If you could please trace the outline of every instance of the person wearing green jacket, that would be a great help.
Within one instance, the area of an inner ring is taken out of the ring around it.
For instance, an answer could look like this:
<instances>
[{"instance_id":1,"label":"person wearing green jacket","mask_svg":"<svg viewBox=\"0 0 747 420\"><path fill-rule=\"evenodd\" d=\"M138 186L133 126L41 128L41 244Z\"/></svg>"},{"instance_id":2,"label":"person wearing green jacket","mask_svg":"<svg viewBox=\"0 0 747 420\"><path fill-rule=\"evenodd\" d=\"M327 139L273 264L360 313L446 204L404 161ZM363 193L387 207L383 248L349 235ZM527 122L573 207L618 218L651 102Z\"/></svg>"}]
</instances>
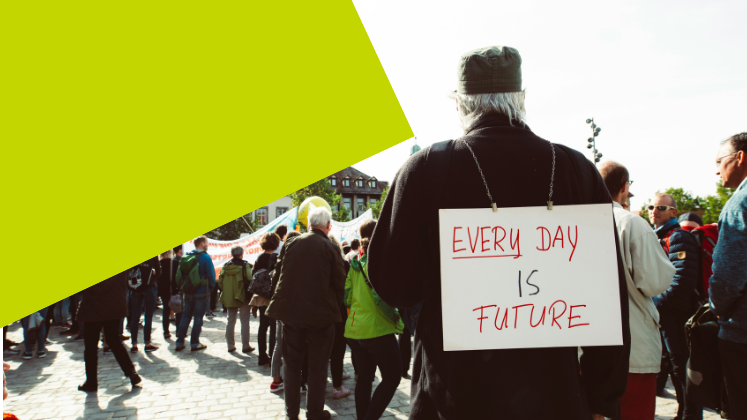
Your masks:
<instances>
[{"instance_id":1,"label":"person wearing green jacket","mask_svg":"<svg viewBox=\"0 0 747 420\"><path fill-rule=\"evenodd\" d=\"M370 220L363 223L360 228L361 243L363 250L362 255L351 259L351 266L345 284L345 303L350 309L345 328L345 334L356 362L356 368L359 377L355 389L356 412L358 420L372 420L380 417L391 400L401 380L401 360L398 343L395 334L402 333L404 326L396 309L391 307L380 299L368 281L367 252L370 239L376 224L376 220ZM371 389L377 366L381 372L382 380L372 396Z\"/></svg>"},{"instance_id":2,"label":"person wearing green jacket","mask_svg":"<svg viewBox=\"0 0 747 420\"><path fill-rule=\"evenodd\" d=\"M221 291L220 301L228 310L228 320L226 328L226 337L229 353L236 350L234 337L237 314L240 312L242 351L249 354L253 349L249 344L250 332L249 328L251 311L249 304L251 296L246 296L246 289L252 278L252 269L248 262L242 259L245 250L240 246L236 246L231 249L232 258L221 270L218 281L218 285Z\"/></svg>"}]
</instances>

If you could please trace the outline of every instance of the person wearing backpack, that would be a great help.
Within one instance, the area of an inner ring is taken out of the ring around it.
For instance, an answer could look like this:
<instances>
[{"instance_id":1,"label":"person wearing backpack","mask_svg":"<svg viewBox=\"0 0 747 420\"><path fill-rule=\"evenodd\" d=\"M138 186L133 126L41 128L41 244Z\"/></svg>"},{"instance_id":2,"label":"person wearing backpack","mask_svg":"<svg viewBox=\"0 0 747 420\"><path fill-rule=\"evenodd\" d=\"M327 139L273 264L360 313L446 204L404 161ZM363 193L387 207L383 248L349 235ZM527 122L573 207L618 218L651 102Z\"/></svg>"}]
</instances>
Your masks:
<instances>
[{"instance_id":1,"label":"person wearing backpack","mask_svg":"<svg viewBox=\"0 0 747 420\"><path fill-rule=\"evenodd\" d=\"M208 238L203 235L194 240L195 249L179 260L179 266L177 270L177 285L184 294L184 309L178 331L175 351L180 351L184 349L186 336L190 323L194 320L192 328L190 341L191 351L204 350L207 346L199 342L200 335L206 312L209 294L216 286L215 270L212 259L208 253Z\"/></svg>"},{"instance_id":2,"label":"person wearing backpack","mask_svg":"<svg viewBox=\"0 0 747 420\"><path fill-rule=\"evenodd\" d=\"M229 352L235 352L235 326L237 316L240 312L242 348L243 353L248 353L250 348L249 342L250 334L250 310L249 301L246 290L252 278L252 269L248 262L243 260L244 250L241 246L235 246L230 250L233 258L222 267L218 281L218 286L221 290L220 301L228 310L228 317L226 329L226 339Z\"/></svg>"},{"instance_id":3,"label":"person wearing backpack","mask_svg":"<svg viewBox=\"0 0 747 420\"><path fill-rule=\"evenodd\" d=\"M271 362L275 346L276 338L276 323L265 315L266 309L270 302L271 295L267 296L263 296L255 293L251 298L249 304L252 308L252 314L256 319L259 310L260 324L257 337L259 350L259 358L258 365L261 366ZM276 252L280 244L280 237L274 232L265 233L260 241L260 246L264 251L256 260L253 271L255 287L261 282L266 283L270 278L270 274L274 268L277 257ZM270 331L269 355L267 345L267 334L268 328Z\"/></svg>"},{"instance_id":4,"label":"person wearing backpack","mask_svg":"<svg viewBox=\"0 0 747 420\"><path fill-rule=\"evenodd\" d=\"M369 282L367 273L368 265L368 246L377 220L366 220L360 227L362 255L351 259L351 267L345 283L345 304L351 309L345 327L345 336L356 360L359 379L355 388L355 397L357 418L364 420L377 419L381 416L391 400L402 378L402 366L399 346L395 334L403 334L404 325L397 310L391 307L381 300ZM382 380L371 397L371 389L377 366L382 374Z\"/></svg>"},{"instance_id":5,"label":"person wearing backpack","mask_svg":"<svg viewBox=\"0 0 747 420\"><path fill-rule=\"evenodd\" d=\"M129 319L132 346L131 353L138 353L138 342L139 322L143 309L145 305L144 333L145 352L153 352L159 348L151 343L152 321L155 310L158 288L158 278L162 275L161 266L159 260L159 255L154 257L130 269L128 275L128 285L131 291L131 306L132 310Z\"/></svg>"},{"instance_id":6,"label":"person wearing backpack","mask_svg":"<svg viewBox=\"0 0 747 420\"><path fill-rule=\"evenodd\" d=\"M683 213L678 219L682 229L691 233L695 238L700 250L700 254L699 258L703 281L703 285L699 287L703 295L704 299L708 299L709 280L712 274L713 253L718 240L718 226L716 223L704 225L701 217L695 213Z\"/></svg>"},{"instance_id":7,"label":"person wearing backpack","mask_svg":"<svg viewBox=\"0 0 747 420\"><path fill-rule=\"evenodd\" d=\"M702 283L698 261L700 249L693 235L680 228L677 218L676 201L668 194L656 194L652 204L648 206L649 216L654 225L655 232L664 251L675 268L675 274L668 289L656 298L656 306L659 312L662 336L669 356L673 374L673 379L678 405L678 418L683 420L702 419L702 406L696 397L686 395L687 373L687 364L689 353L685 329L685 325L699 307L698 285Z\"/></svg>"},{"instance_id":8,"label":"person wearing backpack","mask_svg":"<svg viewBox=\"0 0 747 420\"><path fill-rule=\"evenodd\" d=\"M718 347L724 374L729 402L731 419L747 419L747 171L747 131L733 136L721 142L716 162L723 187L736 189L724 207L719 217L719 238L713 256L713 274L710 280L709 292L711 309L718 317L719 330L718 335Z\"/></svg>"},{"instance_id":9,"label":"person wearing backpack","mask_svg":"<svg viewBox=\"0 0 747 420\"><path fill-rule=\"evenodd\" d=\"M173 294L177 294L173 286L175 281L178 265L173 258L174 253L171 249L161 254L160 259L161 274L158 279L158 294L163 304L162 324L164 339L171 338L170 329L170 313L169 302Z\"/></svg>"}]
</instances>

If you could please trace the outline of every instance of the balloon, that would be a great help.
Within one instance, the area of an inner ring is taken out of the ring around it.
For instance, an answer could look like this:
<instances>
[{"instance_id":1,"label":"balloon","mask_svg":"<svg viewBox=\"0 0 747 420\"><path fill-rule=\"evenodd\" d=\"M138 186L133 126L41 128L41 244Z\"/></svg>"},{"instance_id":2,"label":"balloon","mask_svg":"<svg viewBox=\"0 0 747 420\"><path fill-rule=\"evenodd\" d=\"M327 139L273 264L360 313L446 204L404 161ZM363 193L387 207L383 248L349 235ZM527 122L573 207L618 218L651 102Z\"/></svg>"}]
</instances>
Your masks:
<instances>
[{"instance_id":1,"label":"balloon","mask_svg":"<svg viewBox=\"0 0 747 420\"><path fill-rule=\"evenodd\" d=\"M298 217L298 222L302 224L308 228L308 216L312 209L312 205L317 208L320 207L326 207L331 213L331 208L329 204L321 197L314 196L308 198L299 206Z\"/></svg>"}]
</instances>

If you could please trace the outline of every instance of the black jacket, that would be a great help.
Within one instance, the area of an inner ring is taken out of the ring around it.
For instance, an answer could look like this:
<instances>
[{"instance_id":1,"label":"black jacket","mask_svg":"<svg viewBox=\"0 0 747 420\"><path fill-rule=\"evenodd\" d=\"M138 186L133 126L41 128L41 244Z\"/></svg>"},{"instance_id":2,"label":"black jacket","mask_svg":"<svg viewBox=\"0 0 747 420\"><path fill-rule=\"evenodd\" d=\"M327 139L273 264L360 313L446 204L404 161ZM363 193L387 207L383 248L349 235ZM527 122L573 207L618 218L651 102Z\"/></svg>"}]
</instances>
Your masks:
<instances>
[{"instance_id":1,"label":"black jacket","mask_svg":"<svg viewBox=\"0 0 747 420\"><path fill-rule=\"evenodd\" d=\"M144 293L151 289L156 288L159 282L158 280L162 271L158 256L156 256L139 264L131 268L128 272L129 273L130 289L139 293ZM133 280L132 273L139 269L143 284L136 288L131 288L132 280ZM155 273L151 272L155 269Z\"/></svg>"},{"instance_id":2,"label":"black jacket","mask_svg":"<svg viewBox=\"0 0 747 420\"><path fill-rule=\"evenodd\" d=\"M694 314L698 307L698 297L695 292L697 285L703 280L699 265L700 248L695 238L691 233L681 229L680 224L676 223L668 228L656 232L665 253L667 248L666 244L668 236L668 257L676 269L670 287L657 298L657 306L661 311L670 309L686 311L690 314Z\"/></svg>"},{"instance_id":3,"label":"black jacket","mask_svg":"<svg viewBox=\"0 0 747 420\"><path fill-rule=\"evenodd\" d=\"M161 274L158 279L158 294L161 296L167 296L176 294L177 290L176 283L176 274L178 266L178 262L170 258L165 258L160 261Z\"/></svg>"},{"instance_id":4,"label":"black jacket","mask_svg":"<svg viewBox=\"0 0 747 420\"><path fill-rule=\"evenodd\" d=\"M274 268L273 284L275 292L266 312L268 317L290 324L308 326L323 326L341 321L340 306L342 305L346 276L344 269L343 260L338 247L330 241L324 233L318 230L313 231L293 238L284 245Z\"/></svg>"},{"instance_id":5,"label":"black jacket","mask_svg":"<svg viewBox=\"0 0 747 420\"><path fill-rule=\"evenodd\" d=\"M412 382L410 419L588 419L591 412L611 417L616 414L616 405L626 389L630 346L626 281L618 252L618 270L623 340L624 346L584 348L579 366L578 348L543 348L444 352L443 343L438 236L437 216L437 208L490 208L484 185L471 154L462 141L455 143L448 168L440 168L445 182L435 187L443 196L438 207L433 205L429 184L439 180L425 174L426 148L410 157L394 178L385 201L369 249L369 277L378 295L392 307L408 308L423 301L415 336L415 362ZM479 161L498 207L544 206L548 200L552 155L548 142L535 135L525 126L510 126L506 117L494 115L477 122L466 136ZM557 158L553 200L555 205L604 203L613 203L602 179L592 163L575 150L555 144ZM424 241L425 245L412 249L412 241Z\"/></svg>"},{"instance_id":6,"label":"black jacket","mask_svg":"<svg viewBox=\"0 0 747 420\"><path fill-rule=\"evenodd\" d=\"M108 279L94 285L84 290L82 300L80 303L77 314L77 320L83 322L96 322L105 321L127 317L128 313L127 306L127 290L128 270L127 270Z\"/></svg>"}]
</instances>

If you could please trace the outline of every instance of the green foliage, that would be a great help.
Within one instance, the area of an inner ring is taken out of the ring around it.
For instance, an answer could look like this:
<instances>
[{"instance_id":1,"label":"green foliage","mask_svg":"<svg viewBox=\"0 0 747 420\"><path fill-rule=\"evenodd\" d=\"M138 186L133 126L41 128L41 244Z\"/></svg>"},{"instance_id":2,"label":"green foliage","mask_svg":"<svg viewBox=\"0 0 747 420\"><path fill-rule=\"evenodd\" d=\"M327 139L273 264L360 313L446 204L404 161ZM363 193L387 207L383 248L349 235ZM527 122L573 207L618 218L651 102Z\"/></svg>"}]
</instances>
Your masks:
<instances>
[{"instance_id":1,"label":"green foliage","mask_svg":"<svg viewBox=\"0 0 747 420\"><path fill-rule=\"evenodd\" d=\"M690 192L680 188L670 188L663 192L672 196L677 204L678 214L690 212L697 212L702 213L702 219L705 224L716 223L723 207L733 193L733 189L723 187L720 181L716 184L717 190L715 195L709 195L705 197L693 196ZM640 215L650 224L647 206L651 204L652 200L650 199L642 206Z\"/></svg>"},{"instance_id":2,"label":"green foliage","mask_svg":"<svg viewBox=\"0 0 747 420\"><path fill-rule=\"evenodd\" d=\"M241 233L252 233L260 228L260 220L258 219L252 220L250 213L225 224L205 234L210 238L216 240L220 240L224 241L240 239Z\"/></svg>"},{"instance_id":3,"label":"green foliage","mask_svg":"<svg viewBox=\"0 0 747 420\"><path fill-rule=\"evenodd\" d=\"M306 199L313 196L317 196L324 199L333 209L340 204L342 196L332 187L328 178L324 178L289 195L291 199L294 207L300 206ZM332 213L333 220L341 222L351 221L350 211L343 206L339 206L339 210Z\"/></svg>"},{"instance_id":4,"label":"green foliage","mask_svg":"<svg viewBox=\"0 0 747 420\"><path fill-rule=\"evenodd\" d=\"M387 195L389 190L389 186L387 185L384 189L382 193L381 197L375 204L371 205L369 204L368 208L372 209L372 211L374 219L379 219L380 214L383 206L384 201Z\"/></svg>"}]
</instances>

